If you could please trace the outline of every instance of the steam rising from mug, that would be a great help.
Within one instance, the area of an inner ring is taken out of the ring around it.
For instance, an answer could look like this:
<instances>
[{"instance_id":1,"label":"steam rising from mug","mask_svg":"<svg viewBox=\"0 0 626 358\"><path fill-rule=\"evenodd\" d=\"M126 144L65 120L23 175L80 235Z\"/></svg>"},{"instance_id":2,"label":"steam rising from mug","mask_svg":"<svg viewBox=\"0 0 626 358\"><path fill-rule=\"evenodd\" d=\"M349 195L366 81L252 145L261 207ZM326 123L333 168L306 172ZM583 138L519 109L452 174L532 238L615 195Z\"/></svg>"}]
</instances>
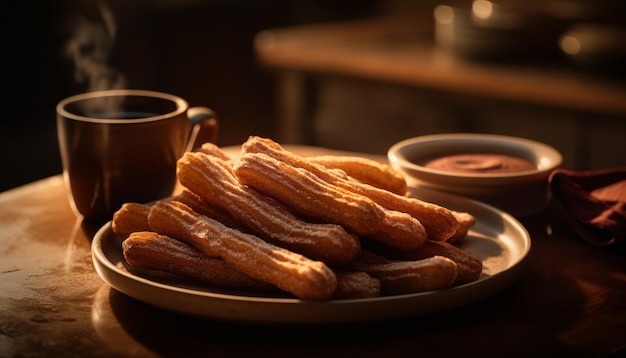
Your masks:
<instances>
[{"instance_id":1,"label":"steam rising from mug","mask_svg":"<svg viewBox=\"0 0 626 358\"><path fill-rule=\"evenodd\" d=\"M110 8L103 1L92 2L93 7L87 12L77 15L71 23L72 29L72 34L65 46L64 53L72 62L74 66L73 76L76 83L87 84L87 91L94 91L126 88L127 80L123 74L108 65L109 57L114 44L117 33L117 28L114 15ZM119 103L108 101L96 102L89 111L104 113L119 111Z\"/></svg>"}]
</instances>

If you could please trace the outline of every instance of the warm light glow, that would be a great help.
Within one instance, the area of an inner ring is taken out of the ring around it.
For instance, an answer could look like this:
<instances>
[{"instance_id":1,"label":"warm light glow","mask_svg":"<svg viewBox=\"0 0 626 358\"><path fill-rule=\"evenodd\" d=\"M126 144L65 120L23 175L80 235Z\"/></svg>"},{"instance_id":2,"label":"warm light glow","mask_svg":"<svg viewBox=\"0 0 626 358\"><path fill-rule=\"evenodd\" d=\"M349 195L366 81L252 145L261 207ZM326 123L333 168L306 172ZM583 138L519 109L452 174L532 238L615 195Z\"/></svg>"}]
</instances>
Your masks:
<instances>
[{"instance_id":1,"label":"warm light glow","mask_svg":"<svg viewBox=\"0 0 626 358\"><path fill-rule=\"evenodd\" d=\"M546 226L546 233L548 236L552 236L553 232L553 229L551 225L549 224L551 223L547 223Z\"/></svg>"},{"instance_id":2,"label":"warm light glow","mask_svg":"<svg viewBox=\"0 0 626 358\"><path fill-rule=\"evenodd\" d=\"M560 46L562 50L566 53L570 55L574 55L578 54L581 50L581 45L580 41L576 38L572 36L563 36L560 41Z\"/></svg>"},{"instance_id":3,"label":"warm light glow","mask_svg":"<svg viewBox=\"0 0 626 358\"><path fill-rule=\"evenodd\" d=\"M454 20L454 10L449 6L444 5L440 5L435 8L434 13L435 20L440 23L445 24L451 24Z\"/></svg>"},{"instance_id":4,"label":"warm light glow","mask_svg":"<svg viewBox=\"0 0 626 358\"><path fill-rule=\"evenodd\" d=\"M474 16L480 19L487 19L491 17L493 13L493 6L492 2L484 0L478 0L473 2L472 7L472 12Z\"/></svg>"},{"instance_id":5,"label":"warm light glow","mask_svg":"<svg viewBox=\"0 0 626 358\"><path fill-rule=\"evenodd\" d=\"M538 168L541 169L549 167L552 163L550 159L544 157L540 159L538 163Z\"/></svg>"}]
</instances>

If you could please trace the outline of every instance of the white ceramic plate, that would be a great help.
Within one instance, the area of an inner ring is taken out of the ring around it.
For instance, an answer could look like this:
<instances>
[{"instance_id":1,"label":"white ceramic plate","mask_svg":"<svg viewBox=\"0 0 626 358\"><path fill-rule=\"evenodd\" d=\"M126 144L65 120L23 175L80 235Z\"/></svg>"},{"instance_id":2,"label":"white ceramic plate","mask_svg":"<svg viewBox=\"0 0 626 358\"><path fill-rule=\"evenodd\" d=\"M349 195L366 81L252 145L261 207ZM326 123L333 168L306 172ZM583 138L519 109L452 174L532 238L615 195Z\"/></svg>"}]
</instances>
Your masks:
<instances>
[{"instance_id":1,"label":"white ceramic plate","mask_svg":"<svg viewBox=\"0 0 626 358\"><path fill-rule=\"evenodd\" d=\"M109 223L103 226L94 237L92 244L92 255L95 268L102 279L120 292L151 305L181 313L210 319L257 323L346 323L372 321L401 318L452 309L489 297L513 284L523 272L525 262L531 246L530 237L526 229L512 216L490 206L464 198L422 189L411 189L415 197L445 206L454 210L471 212L475 217L476 223L466 239L463 247L479 256L483 261L484 271L479 280L471 283L440 291L365 299L318 301L308 301L285 297L260 296L246 292L219 289L179 279L170 275L131 271L123 257L121 246L122 239L114 234Z\"/></svg>"}]
</instances>

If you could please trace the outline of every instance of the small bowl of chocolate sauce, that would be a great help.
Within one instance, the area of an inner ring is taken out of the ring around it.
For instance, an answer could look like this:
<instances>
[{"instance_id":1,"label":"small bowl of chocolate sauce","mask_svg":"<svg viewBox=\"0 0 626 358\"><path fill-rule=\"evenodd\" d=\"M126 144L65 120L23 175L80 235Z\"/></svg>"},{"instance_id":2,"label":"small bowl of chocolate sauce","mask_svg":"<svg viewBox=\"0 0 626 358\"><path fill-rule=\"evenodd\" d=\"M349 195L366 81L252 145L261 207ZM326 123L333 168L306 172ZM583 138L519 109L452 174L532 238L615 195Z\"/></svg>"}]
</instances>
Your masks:
<instances>
[{"instance_id":1,"label":"small bowl of chocolate sauce","mask_svg":"<svg viewBox=\"0 0 626 358\"><path fill-rule=\"evenodd\" d=\"M421 136L407 139L394 144L388 151L388 158L391 166L406 177L408 185L446 192L474 199L492 205L517 217L529 216L543 211L549 203L548 179L551 172L562 164L562 156L558 151L549 145L525 138L491 134L453 133Z\"/></svg>"}]
</instances>

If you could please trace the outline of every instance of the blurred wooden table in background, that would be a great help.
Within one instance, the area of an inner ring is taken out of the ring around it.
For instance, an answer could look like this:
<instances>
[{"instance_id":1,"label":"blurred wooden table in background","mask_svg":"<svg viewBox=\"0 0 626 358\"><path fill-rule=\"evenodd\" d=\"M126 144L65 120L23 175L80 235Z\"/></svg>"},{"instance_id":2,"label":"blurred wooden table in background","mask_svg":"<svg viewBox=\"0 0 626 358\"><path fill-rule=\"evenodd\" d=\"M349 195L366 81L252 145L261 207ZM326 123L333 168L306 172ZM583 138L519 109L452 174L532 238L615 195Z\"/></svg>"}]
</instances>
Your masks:
<instances>
[{"instance_id":1,"label":"blurred wooden table in background","mask_svg":"<svg viewBox=\"0 0 626 358\"><path fill-rule=\"evenodd\" d=\"M301 26L266 30L256 35L255 47L259 64L275 71L278 84L281 127L281 141L292 143L316 143L312 128L319 97L316 81L321 78L339 78L449 94L453 98L487 99L566 112L574 117L572 125L561 130L565 133L573 133L577 148L572 150L581 166L587 166L595 153L588 129L605 117L612 118L608 132L617 125L626 134L626 83L580 70L564 59L528 60L490 63L465 60L434 44L434 20L423 16L403 16ZM470 117L465 108L459 108L459 116ZM519 130L512 127L513 134ZM597 160L596 165L604 165ZM480 131L481 127L471 128Z\"/></svg>"}]
</instances>

